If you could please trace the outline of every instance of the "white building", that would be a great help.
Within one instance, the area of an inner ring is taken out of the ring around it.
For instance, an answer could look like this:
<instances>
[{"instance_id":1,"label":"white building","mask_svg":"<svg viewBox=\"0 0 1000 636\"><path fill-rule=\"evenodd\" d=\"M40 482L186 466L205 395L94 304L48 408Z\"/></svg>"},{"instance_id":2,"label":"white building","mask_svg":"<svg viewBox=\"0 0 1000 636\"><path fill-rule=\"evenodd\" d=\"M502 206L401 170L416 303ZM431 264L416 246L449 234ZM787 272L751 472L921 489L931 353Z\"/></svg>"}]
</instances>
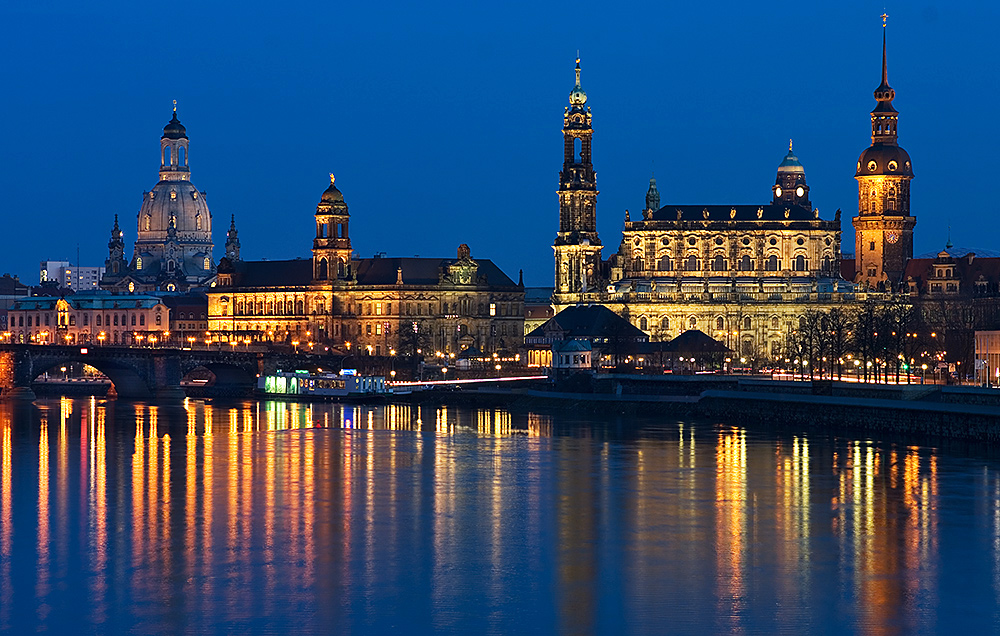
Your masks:
<instances>
[{"instance_id":1,"label":"white building","mask_svg":"<svg viewBox=\"0 0 1000 636\"><path fill-rule=\"evenodd\" d=\"M56 281L59 287L69 288L76 292L97 289L105 271L104 267L73 266L67 261L59 261L48 260L40 262L40 284L49 281Z\"/></svg>"}]
</instances>

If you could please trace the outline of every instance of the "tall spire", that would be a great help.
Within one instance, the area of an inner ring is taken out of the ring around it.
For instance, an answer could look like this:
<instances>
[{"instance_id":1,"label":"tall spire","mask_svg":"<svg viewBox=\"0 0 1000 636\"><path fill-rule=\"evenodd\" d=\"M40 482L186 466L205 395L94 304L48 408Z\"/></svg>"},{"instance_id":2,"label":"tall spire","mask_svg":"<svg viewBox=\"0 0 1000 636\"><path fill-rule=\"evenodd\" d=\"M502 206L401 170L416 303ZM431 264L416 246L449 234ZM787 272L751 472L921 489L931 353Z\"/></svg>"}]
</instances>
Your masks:
<instances>
[{"instance_id":1,"label":"tall spire","mask_svg":"<svg viewBox=\"0 0 1000 636\"><path fill-rule=\"evenodd\" d=\"M240 243L238 237L238 232L235 225L235 215L233 214L231 218L231 225L227 235L227 240L225 246L226 256L231 262L240 260Z\"/></svg>"},{"instance_id":2,"label":"tall spire","mask_svg":"<svg viewBox=\"0 0 1000 636\"><path fill-rule=\"evenodd\" d=\"M575 84L569 95L569 100L571 107L581 109L587 100L587 96L581 85L581 75L580 58L576 57L575 78Z\"/></svg>"},{"instance_id":3,"label":"tall spire","mask_svg":"<svg viewBox=\"0 0 1000 636\"><path fill-rule=\"evenodd\" d=\"M887 13L882 13L883 25L883 41L882 64L882 84L888 87L887 72L886 31Z\"/></svg>"}]
</instances>

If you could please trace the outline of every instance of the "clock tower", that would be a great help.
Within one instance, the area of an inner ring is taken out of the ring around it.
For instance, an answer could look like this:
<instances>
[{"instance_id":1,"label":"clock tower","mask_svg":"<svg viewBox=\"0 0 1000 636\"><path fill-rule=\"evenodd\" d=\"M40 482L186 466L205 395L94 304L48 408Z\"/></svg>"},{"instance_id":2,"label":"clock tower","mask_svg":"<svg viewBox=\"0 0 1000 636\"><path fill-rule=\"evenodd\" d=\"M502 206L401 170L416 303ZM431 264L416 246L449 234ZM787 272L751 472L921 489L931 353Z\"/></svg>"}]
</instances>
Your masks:
<instances>
[{"instance_id":1,"label":"clock tower","mask_svg":"<svg viewBox=\"0 0 1000 636\"><path fill-rule=\"evenodd\" d=\"M555 277L554 302L559 305L583 301L582 294L601 290L601 244L596 227L596 175L591 158L592 122L590 108L586 106L587 96L580 84L580 60L576 59L576 82L569 96L570 106L566 107L564 115L564 162L560 177L558 193L560 205L559 228L553 247L555 254Z\"/></svg>"},{"instance_id":2,"label":"clock tower","mask_svg":"<svg viewBox=\"0 0 1000 636\"><path fill-rule=\"evenodd\" d=\"M913 255L912 237L916 219L910 212L910 181L914 178L909 154L897 144L898 113L892 104L895 94L887 79L885 19L883 14L883 52L881 85L873 92L878 104L871 113L871 131L872 145L861 154L856 167L856 179L859 187L858 214L853 220L856 236L856 282L870 288L891 289L900 283L906 263Z\"/></svg>"}]
</instances>

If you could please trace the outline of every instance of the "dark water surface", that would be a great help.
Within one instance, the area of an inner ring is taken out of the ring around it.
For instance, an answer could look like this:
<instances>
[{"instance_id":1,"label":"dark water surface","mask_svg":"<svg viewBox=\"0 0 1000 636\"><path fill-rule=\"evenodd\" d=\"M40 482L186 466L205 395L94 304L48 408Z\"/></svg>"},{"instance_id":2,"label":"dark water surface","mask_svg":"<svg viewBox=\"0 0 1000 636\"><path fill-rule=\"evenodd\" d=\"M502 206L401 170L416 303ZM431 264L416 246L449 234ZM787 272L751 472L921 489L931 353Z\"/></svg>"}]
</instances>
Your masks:
<instances>
[{"instance_id":1,"label":"dark water surface","mask_svg":"<svg viewBox=\"0 0 1000 636\"><path fill-rule=\"evenodd\" d=\"M612 418L580 414L401 406L351 407L273 403L208 404L191 400L183 407L68 399L0 406L0 630L19 632L431 633L988 633L997 630L1000 587L1000 463L983 452L844 436L749 431L719 423L678 422L675 418Z\"/></svg>"}]
</instances>

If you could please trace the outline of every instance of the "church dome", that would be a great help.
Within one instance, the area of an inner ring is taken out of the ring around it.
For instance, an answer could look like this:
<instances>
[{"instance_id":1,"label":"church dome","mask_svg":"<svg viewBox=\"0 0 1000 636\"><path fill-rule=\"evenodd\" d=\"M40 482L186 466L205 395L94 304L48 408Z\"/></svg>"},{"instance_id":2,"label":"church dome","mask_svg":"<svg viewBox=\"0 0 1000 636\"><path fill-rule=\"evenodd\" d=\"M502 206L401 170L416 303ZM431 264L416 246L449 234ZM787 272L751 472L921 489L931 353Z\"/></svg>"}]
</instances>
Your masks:
<instances>
[{"instance_id":1,"label":"church dome","mask_svg":"<svg viewBox=\"0 0 1000 636\"><path fill-rule=\"evenodd\" d=\"M782 161L779 165L778 170L779 173L804 173L804 168L798 158L793 152L790 145L789 151Z\"/></svg>"},{"instance_id":2,"label":"church dome","mask_svg":"<svg viewBox=\"0 0 1000 636\"><path fill-rule=\"evenodd\" d=\"M179 122L175 110L172 118L163 129L163 138L170 139L176 139L187 138L185 127Z\"/></svg>"},{"instance_id":3,"label":"church dome","mask_svg":"<svg viewBox=\"0 0 1000 636\"><path fill-rule=\"evenodd\" d=\"M145 194L139 214L138 227L141 238L165 237L173 220L173 227L180 239L211 243L211 216L203 194L189 181L170 181L164 180L156 184L151 191Z\"/></svg>"},{"instance_id":4,"label":"church dome","mask_svg":"<svg viewBox=\"0 0 1000 636\"><path fill-rule=\"evenodd\" d=\"M907 152L899 146L888 144L874 144L861 153L857 165L856 176L895 175L913 177L911 160Z\"/></svg>"},{"instance_id":5,"label":"church dome","mask_svg":"<svg viewBox=\"0 0 1000 636\"><path fill-rule=\"evenodd\" d=\"M321 203L342 203L344 199L343 195L339 189L335 186L335 178L333 174L330 174L330 185L324 192L321 197Z\"/></svg>"},{"instance_id":6,"label":"church dome","mask_svg":"<svg viewBox=\"0 0 1000 636\"><path fill-rule=\"evenodd\" d=\"M581 107L587 102L587 96L581 85L580 80L581 71L580 66L580 59L578 58L576 62L576 66L575 70L576 80L575 84L569 95L569 102L572 107Z\"/></svg>"}]
</instances>

